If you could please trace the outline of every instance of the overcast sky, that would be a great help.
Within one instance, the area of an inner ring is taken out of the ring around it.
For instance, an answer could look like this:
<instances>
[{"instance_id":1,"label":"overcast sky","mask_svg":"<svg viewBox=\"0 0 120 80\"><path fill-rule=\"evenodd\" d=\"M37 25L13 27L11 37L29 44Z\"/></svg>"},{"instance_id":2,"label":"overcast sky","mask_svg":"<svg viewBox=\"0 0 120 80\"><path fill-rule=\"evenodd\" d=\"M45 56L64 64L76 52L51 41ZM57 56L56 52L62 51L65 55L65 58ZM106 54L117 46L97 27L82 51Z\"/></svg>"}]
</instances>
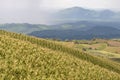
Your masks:
<instances>
[{"instance_id":1,"label":"overcast sky","mask_svg":"<svg viewBox=\"0 0 120 80\"><path fill-rule=\"evenodd\" d=\"M48 12L46 14L46 11L50 11L58 9L68 8L71 7L78 6L86 8L95 9L111 9L116 11L120 11L120 5L119 7L120 1L120 0L0 0L0 23L13 23L11 22L20 23L26 23L24 22L31 23L45 23L46 21L46 19Z\"/></svg>"}]
</instances>

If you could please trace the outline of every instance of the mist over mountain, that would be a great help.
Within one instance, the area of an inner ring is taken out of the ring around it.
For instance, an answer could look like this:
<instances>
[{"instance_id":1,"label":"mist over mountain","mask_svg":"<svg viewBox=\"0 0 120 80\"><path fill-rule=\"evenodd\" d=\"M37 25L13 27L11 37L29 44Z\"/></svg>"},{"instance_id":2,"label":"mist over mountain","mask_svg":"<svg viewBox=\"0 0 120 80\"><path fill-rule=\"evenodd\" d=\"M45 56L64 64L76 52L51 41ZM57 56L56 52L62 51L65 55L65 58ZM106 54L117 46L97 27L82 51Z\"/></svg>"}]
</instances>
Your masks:
<instances>
[{"instance_id":1,"label":"mist over mountain","mask_svg":"<svg viewBox=\"0 0 120 80\"><path fill-rule=\"evenodd\" d=\"M11 24L4 24L0 25L0 29L6 30L8 31L22 33L34 36L46 38L56 38L64 40L67 39L84 39L101 38L120 38L120 21L119 23L120 18L120 14L119 12L115 12L110 10L97 10L87 9L79 7L74 7L70 8L64 9L54 13L54 15L49 15L49 20L50 20L55 24L51 25L33 24L26 24L28 23L18 24L13 23ZM57 24L58 23L60 24Z\"/></svg>"},{"instance_id":2,"label":"mist over mountain","mask_svg":"<svg viewBox=\"0 0 120 80\"><path fill-rule=\"evenodd\" d=\"M119 12L115 12L111 10L108 9L104 10L97 10L87 9L80 7L73 7L65 9L64 9L57 12L53 15L53 19L57 21L54 22L62 22L60 23L69 22L73 22L85 20L101 21L115 21L120 20L120 16Z\"/></svg>"}]
</instances>

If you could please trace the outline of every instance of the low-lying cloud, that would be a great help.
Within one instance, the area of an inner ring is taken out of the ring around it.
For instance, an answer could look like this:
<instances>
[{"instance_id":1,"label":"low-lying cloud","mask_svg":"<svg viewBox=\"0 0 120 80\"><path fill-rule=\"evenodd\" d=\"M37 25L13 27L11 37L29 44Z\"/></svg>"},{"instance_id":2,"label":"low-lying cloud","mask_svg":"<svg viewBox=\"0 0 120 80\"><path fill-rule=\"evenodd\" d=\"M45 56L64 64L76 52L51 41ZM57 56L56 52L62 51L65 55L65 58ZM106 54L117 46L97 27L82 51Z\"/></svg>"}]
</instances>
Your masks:
<instances>
[{"instance_id":1,"label":"low-lying cloud","mask_svg":"<svg viewBox=\"0 0 120 80\"><path fill-rule=\"evenodd\" d=\"M111 9L119 11L120 10L119 7L120 0L0 0L0 23L13 23L11 22L20 23L38 23L36 24L43 23L48 23L50 21L49 14L54 11L58 9L68 8L69 7L78 6L82 7L95 9L96 8L104 8Z\"/></svg>"}]
</instances>

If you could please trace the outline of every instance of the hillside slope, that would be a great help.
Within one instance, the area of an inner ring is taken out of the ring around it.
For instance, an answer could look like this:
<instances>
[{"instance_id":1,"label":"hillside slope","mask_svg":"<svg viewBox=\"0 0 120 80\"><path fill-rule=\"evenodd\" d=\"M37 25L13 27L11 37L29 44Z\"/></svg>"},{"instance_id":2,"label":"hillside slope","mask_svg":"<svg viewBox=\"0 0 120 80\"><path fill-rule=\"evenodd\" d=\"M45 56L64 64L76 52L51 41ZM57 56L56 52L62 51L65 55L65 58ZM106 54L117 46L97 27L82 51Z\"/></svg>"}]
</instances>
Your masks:
<instances>
[{"instance_id":1,"label":"hillside slope","mask_svg":"<svg viewBox=\"0 0 120 80\"><path fill-rule=\"evenodd\" d=\"M83 31L80 30L82 29L77 29L63 30L50 30L36 31L29 34L30 35L38 37L47 38L52 38L64 40L68 39L71 40L76 39L77 40L82 39L86 39L101 38L109 39L116 38L120 38L120 29L114 28L115 27L100 26L96 26L98 27L94 27L90 29Z\"/></svg>"},{"instance_id":2,"label":"hillside slope","mask_svg":"<svg viewBox=\"0 0 120 80\"><path fill-rule=\"evenodd\" d=\"M114 66L117 66L117 64L115 65L110 65L114 68L113 71L107 68L107 66L105 70L105 67L98 64L95 65L95 63L87 60L87 59L85 60L83 55L82 54L81 59L78 53L79 58L76 58L75 54L74 56L73 56L67 53L70 51L66 52L61 50L58 50L61 49L59 44L56 44L58 48L60 48L57 50L56 51L52 43L51 44L52 47L47 47L50 42L48 41L46 46L43 41L44 47L43 45L39 46L36 44L35 43L37 39L39 41L43 39L39 39L39 40L36 38L29 37L26 39L31 38L31 39L25 41L20 39L24 39L25 36L23 35L20 36L19 34L12 33L7 32L3 31L0 31L0 66L0 79L2 80L6 79L21 80L26 79L24 80L29 80L48 79L52 79L50 80L57 79L63 79L61 80L69 79L93 80L115 80L119 80L120 78L119 72L115 71L116 70L120 71L119 70L119 66L118 64L118 69ZM87 58L87 54L84 54L86 57ZM34 42L32 42L28 41L30 40ZM73 52L75 51L77 50L73 50ZM12 35L11 37L10 34L12 34ZM90 57L89 54L88 57ZM63 47L66 48L68 47ZM107 65L108 66L111 64ZM2 33L4 32L4 34ZM16 36L16 40L15 38ZM104 65L106 65L105 63ZM6 36L7 35L9 36ZM35 40L32 40L33 39ZM55 43L54 44L55 46Z\"/></svg>"},{"instance_id":3,"label":"hillside slope","mask_svg":"<svg viewBox=\"0 0 120 80\"><path fill-rule=\"evenodd\" d=\"M22 33L26 34L30 33L34 31L46 30L49 29L49 26L40 24L34 24L22 23L24 24L20 23L22 24L18 23L12 23L10 24L0 24L0 29L4 30L18 33Z\"/></svg>"}]
</instances>

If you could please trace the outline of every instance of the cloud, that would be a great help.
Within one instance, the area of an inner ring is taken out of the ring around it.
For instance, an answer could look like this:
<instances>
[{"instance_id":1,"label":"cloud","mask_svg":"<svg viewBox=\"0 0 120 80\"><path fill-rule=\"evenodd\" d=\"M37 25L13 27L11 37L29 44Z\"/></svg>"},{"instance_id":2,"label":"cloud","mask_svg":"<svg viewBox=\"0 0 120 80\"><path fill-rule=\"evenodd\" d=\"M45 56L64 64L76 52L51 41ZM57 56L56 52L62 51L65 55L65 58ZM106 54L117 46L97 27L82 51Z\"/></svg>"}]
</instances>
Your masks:
<instances>
[{"instance_id":1,"label":"cloud","mask_svg":"<svg viewBox=\"0 0 120 80\"><path fill-rule=\"evenodd\" d=\"M19 23L20 21L20 23L24 22L33 23L43 23L47 21L45 20L47 15L46 14L45 12L41 10L40 5L42 1L43 0L0 0L0 23L6 23L15 22Z\"/></svg>"},{"instance_id":2,"label":"cloud","mask_svg":"<svg viewBox=\"0 0 120 80\"><path fill-rule=\"evenodd\" d=\"M52 12L52 9L54 12L54 10L66 8L70 7L77 6L88 8L96 9L100 8L104 8L118 10L120 11L120 5L119 7L120 0L0 0L0 20L1 24L3 21L4 23L9 22L21 22L38 23L42 23L47 21L48 19L47 17L50 11Z\"/></svg>"},{"instance_id":3,"label":"cloud","mask_svg":"<svg viewBox=\"0 0 120 80\"><path fill-rule=\"evenodd\" d=\"M44 0L41 5L43 6L41 7L48 8L57 8L55 9L60 8L64 8L68 7L77 6L89 8L94 8L92 9L97 8L95 9L100 8L102 9L103 7L105 9L106 8L111 9L115 9L120 10L119 7L120 9L119 2L120 4L120 0Z\"/></svg>"}]
</instances>

